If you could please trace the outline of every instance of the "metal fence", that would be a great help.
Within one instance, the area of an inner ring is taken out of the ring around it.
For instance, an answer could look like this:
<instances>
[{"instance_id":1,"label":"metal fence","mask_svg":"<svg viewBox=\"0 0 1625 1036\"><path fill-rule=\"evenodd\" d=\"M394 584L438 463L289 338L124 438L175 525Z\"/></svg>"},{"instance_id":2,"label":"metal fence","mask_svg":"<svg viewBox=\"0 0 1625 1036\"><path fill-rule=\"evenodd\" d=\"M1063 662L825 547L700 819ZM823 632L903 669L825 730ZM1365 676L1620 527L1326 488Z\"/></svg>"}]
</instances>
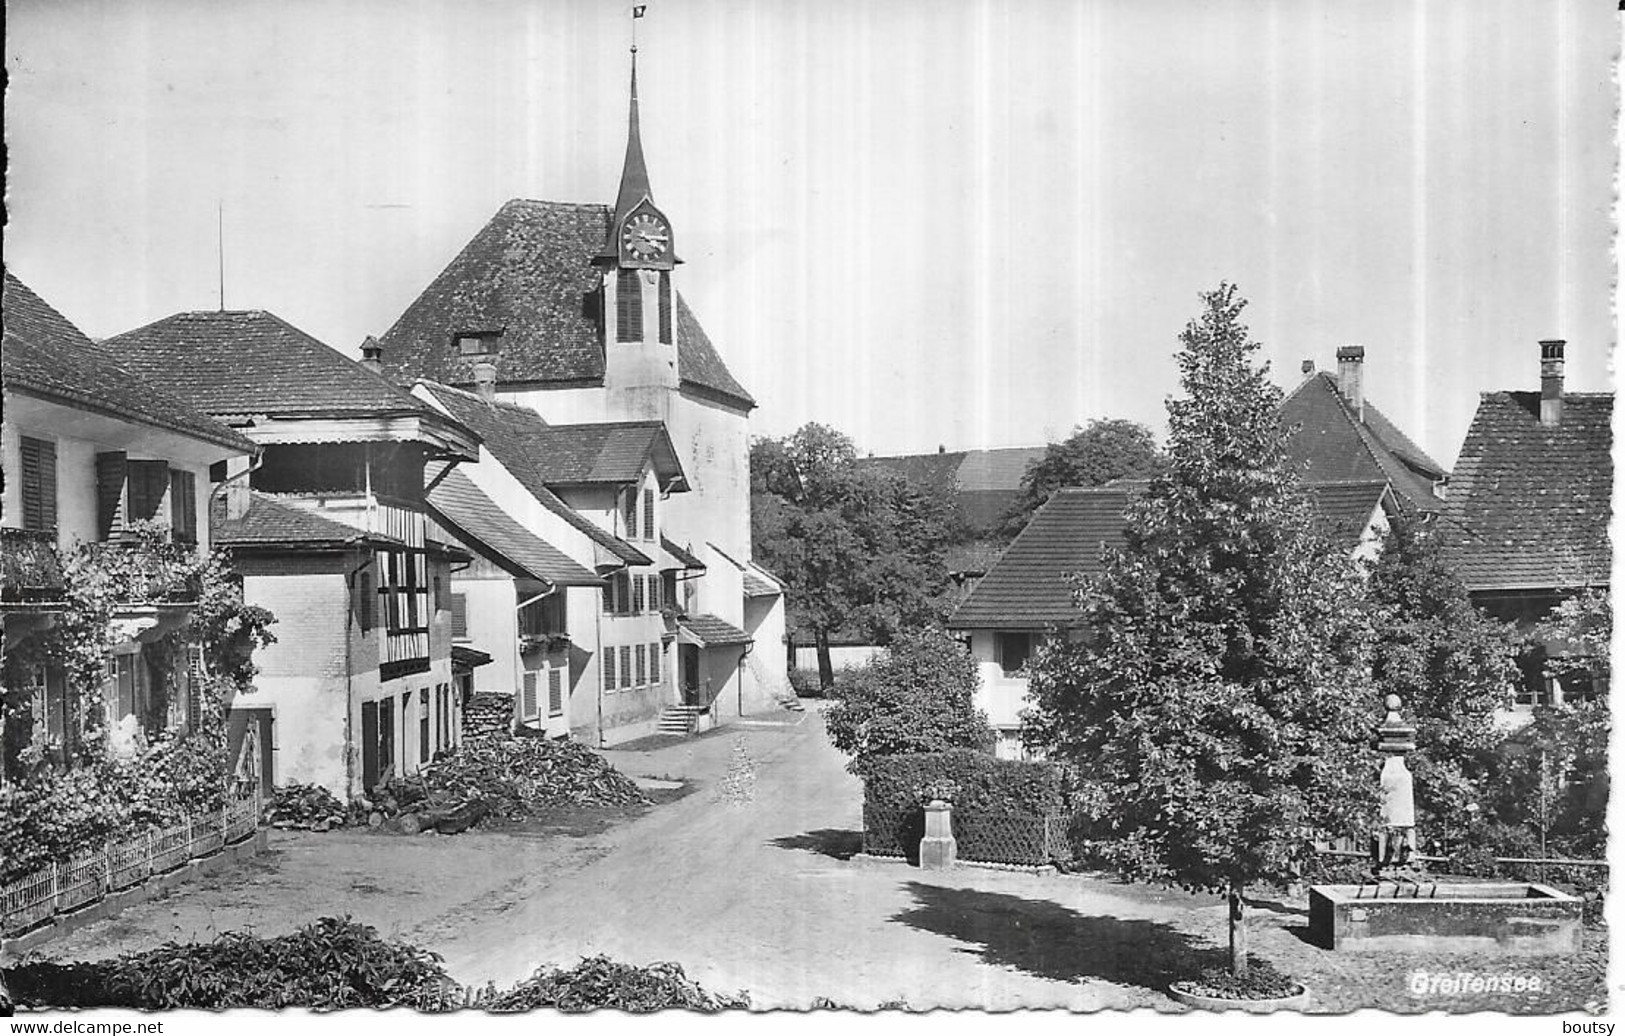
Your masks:
<instances>
[{"instance_id":1,"label":"metal fence","mask_svg":"<svg viewBox=\"0 0 1625 1036\"><path fill-rule=\"evenodd\" d=\"M110 893L138 886L153 876L171 871L191 860L213 855L225 847L253 835L259 825L263 804L257 787L250 796L228 802L220 811L193 816L182 823L165 828L154 828L110 844L100 852L77 855L0 886L0 934L9 935L24 931L57 914L73 910L98 901Z\"/></svg>"},{"instance_id":2,"label":"metal fence","mask_svg":"<svg viewBox=\"0 0 1625 1036\"><path fill-rule=\"evenodd\" d=\"M1072 855L1067 833L1070 818L1064 815L1041 815L1014 813L985 813L954 810L950 818L959 860L1027 866L1040 866L1071 861ZM863 852L870 855L915 859L924 831L923 808L897 809L864 804Z\"/></svg>"}]
</instances>

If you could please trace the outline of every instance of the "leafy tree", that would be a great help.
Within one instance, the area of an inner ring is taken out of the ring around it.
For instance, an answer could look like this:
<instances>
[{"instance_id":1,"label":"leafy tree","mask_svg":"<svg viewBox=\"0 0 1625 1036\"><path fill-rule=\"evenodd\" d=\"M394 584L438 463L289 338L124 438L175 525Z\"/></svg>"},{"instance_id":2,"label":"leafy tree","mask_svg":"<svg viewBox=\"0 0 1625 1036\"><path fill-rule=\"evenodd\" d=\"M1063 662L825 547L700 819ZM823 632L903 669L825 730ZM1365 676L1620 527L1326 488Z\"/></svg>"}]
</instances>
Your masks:
<instances>
[{"instance_id":1,"label":"leafy tree","mask_svg":"<svg viewBox=\"0 0 1625 1036\"><path fill-rule=\"evenodd\" d=\"M1450 829L1466 832L1462 819L1478 812L1485 783L1493 778L1492 752L1504 735L1494 727L1495 712L1511 704L1509 689L1518 676L1514 659L1519 638L1509 626L1485 616L1472 605L1463 584L1442 558L1434 529L1410 515L1400 515L1392 522L1366 588L1378 615L1378 632L1372 659L1372 676L1377 699L1396 693L1403 700L1405 716L1417 726L1417 749L1407 760L1416 778L1415 791L1421 826L1438 836Z\"/></svg>"},{"instance_id":2,"label":"leafy tree","mask_svg":"<svg viewBox=\"0 0 1625 1036\"><path fill-rule=\"evenodd\" d=\"M1120 478L1148 478L1158 470L1161 460L1152 432L1143 425L1126 419L1094 419L1084 428L1075 427L1071 435L1062 442L1049 444L1043 457L1029 466L1023 477L1017 499L1004 519L1004 533L1012 538L1024 528L1034 512L1059 488L1099 486Z\"/></svg>"},{"instance_id":3,"label":"leafy tree","mask_svg":"<svg viewBox=\"0 0 1625 1036\"><path fill-rule=\"evenodd\" d=\"M1168 463L1128 512L1126 541L1099 578L1078 587L1083 637L1041 650L1032 670L1027 738L1087 776L1086 798L1092 821L1088 847L1127 876L1226 893L1230 907L1230 967L1238 978L1248 971L1243 893L1254 883L1292 881L1312 856L1317 834L1359 829L1374 810L1377 785L1371 730L1379 714L1365 674L1373 634L1356 563L1322 539L1284 458L1278 391L1253 362L1259 348L1238 319L1245 304L1231 284L1203 295L1205 310L1182 332L1179 362L1184 398L1170 399Z\"/></svg>"},{"instance_id":4,"label":"leafy tree","mask_svg":"<svg viewBox=\"0 0 1625 1036\"><path fill-rule=\"evenodd\" d=\"M979 681L975 660L960 642L939 627L900 632L882 654L844 679L835 705L826 712L826 728L836 749L853 756L852 771L861 773L866 761L877 756L944 751L960 747L990 752L996 737L984 714L973 705Z\"/></svg>"},{"instance_id":5,"label":"leafy tree","mask_svg":"<svg viewBox=\"0 0 1625 1036\"><path fill-rule=\"evenodd\" d=\"M817 648L821 686L833 685L830 634L846 630L884 643L900 629L941 620L947 575L942 556L948 512L943 501L889 470L857 463L857 451L849 439L835 430L812 422L783 440L759 439L752 446L752 532L756 556L786 583L790 627L812 631Z\"/></svg>"}]
</instances>

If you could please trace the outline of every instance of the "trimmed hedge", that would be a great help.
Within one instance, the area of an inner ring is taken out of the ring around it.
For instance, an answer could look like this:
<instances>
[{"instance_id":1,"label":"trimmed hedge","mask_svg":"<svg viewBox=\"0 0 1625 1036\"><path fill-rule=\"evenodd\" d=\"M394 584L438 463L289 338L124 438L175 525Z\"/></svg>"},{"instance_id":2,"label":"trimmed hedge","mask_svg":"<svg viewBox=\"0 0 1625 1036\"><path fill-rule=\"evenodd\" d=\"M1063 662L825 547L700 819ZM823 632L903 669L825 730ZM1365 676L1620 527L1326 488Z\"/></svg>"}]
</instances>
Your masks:
<instances>
[{"instance_id":1,"label":"trimmed hedge","mask_svg":"<svg viewBox=\"0 0 1625 1036\"><path fill-rule=\"evenodd\" d=\"M946 780L958 786L953 802L956 812L972 813L1050 815L1065 812L1066 806L1060 771L1051 763L1000 760L989 754L967 749L940 752L871 757L862 768L866 805L888 810L918 808L922 802L922 794L926 786Z\"/></svg>"}]
</instances>

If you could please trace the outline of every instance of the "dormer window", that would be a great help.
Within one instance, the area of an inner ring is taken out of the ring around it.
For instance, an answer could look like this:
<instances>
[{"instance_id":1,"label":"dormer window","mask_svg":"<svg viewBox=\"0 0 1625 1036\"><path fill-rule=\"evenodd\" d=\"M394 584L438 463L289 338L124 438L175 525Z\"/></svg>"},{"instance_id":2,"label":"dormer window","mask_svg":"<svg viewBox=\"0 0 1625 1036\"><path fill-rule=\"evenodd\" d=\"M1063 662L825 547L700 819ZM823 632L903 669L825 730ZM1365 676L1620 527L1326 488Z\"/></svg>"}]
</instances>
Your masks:
<instances>
[{"instance_id":1,"label":"dormer window","mask_svg":"<svg viewBox=\"0 0 1625 1036\"><path fill-rule=\"evenodd\" d=\"M500 351L499 340L503 333L501 329L495 330L473 330L458 332L454 337L454 343L460 356L470 358L494 355Z\"/></svg>"}]
</instances>

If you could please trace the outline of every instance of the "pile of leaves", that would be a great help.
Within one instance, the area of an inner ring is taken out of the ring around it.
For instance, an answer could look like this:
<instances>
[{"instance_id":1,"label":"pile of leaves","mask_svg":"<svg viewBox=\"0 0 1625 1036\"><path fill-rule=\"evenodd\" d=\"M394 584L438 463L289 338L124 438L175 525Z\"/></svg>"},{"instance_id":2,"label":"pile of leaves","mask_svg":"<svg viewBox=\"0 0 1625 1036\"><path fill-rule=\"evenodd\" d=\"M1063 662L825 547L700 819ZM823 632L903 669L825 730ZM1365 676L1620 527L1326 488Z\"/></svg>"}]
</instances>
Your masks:
<instances>
[{"instance_id":1,"label":"pile of leaves","mask_svg":"<svg viewBox=\"0 0 1625 1036\"><path fill-rule=\"evenodd\" d=\"M6 979L17 1006L44 1008L85 1007L121 1007L143 1009L304 1007L321 1010L363 1007L407 1006L430 1011L464 1003L464 993L445 973L438 955L403 942L382 940L374 928L346 919L322 918L290 935L266 938L228 931L209 943L168 943L153 950L95 962L30 962L8 969Z\"/></svg>"},{"instance_id":2,"label":"pile of leaves","mask_svg":"<svg viewBox=\"0 0 1625 1036\"><path fill-rule=\"evenodd\" d=\"M748 994L741 992L732 996L711 993L687 978L680 964L662 961L641 967L618 962L602 955L586 958L570 969L541 968L530 978L501 993L489 990L475 1001L476 1006L498 1013L518 1012L547 1007L566 1012L582 1012L605 1008L641 1013L677 1008L709 1013L750 1007Z\"/></svg>"},{"instance_id":3,"label":"pile of leaves","mask_svg":"<svg viewBox=\"0 0 1625 1036\"><path fill-rule=\"evenodd\" d=\"M295 828L322 831L345 824L345 807L324 787L291 782L276 789L272 799L265 807L265 819L273 826L281 828Z\"/></svg>"},{"instance_id":4,"label":"pile of leaves","mask_svg":"<svg viewBox=\"0 0 1625 1036\"><path fill-rule=\"evenodd\" d=\"M453 834L490 816L514 822L564 807L622 807L650 804L640 789L596 752L580 743L542 738L492 735L465 739L461 747L425 772L404 778L394 778L374 794L369 804L373 815L384 821L399 819L412 831L430 828Z\"/></svg>"}]
</instances>

